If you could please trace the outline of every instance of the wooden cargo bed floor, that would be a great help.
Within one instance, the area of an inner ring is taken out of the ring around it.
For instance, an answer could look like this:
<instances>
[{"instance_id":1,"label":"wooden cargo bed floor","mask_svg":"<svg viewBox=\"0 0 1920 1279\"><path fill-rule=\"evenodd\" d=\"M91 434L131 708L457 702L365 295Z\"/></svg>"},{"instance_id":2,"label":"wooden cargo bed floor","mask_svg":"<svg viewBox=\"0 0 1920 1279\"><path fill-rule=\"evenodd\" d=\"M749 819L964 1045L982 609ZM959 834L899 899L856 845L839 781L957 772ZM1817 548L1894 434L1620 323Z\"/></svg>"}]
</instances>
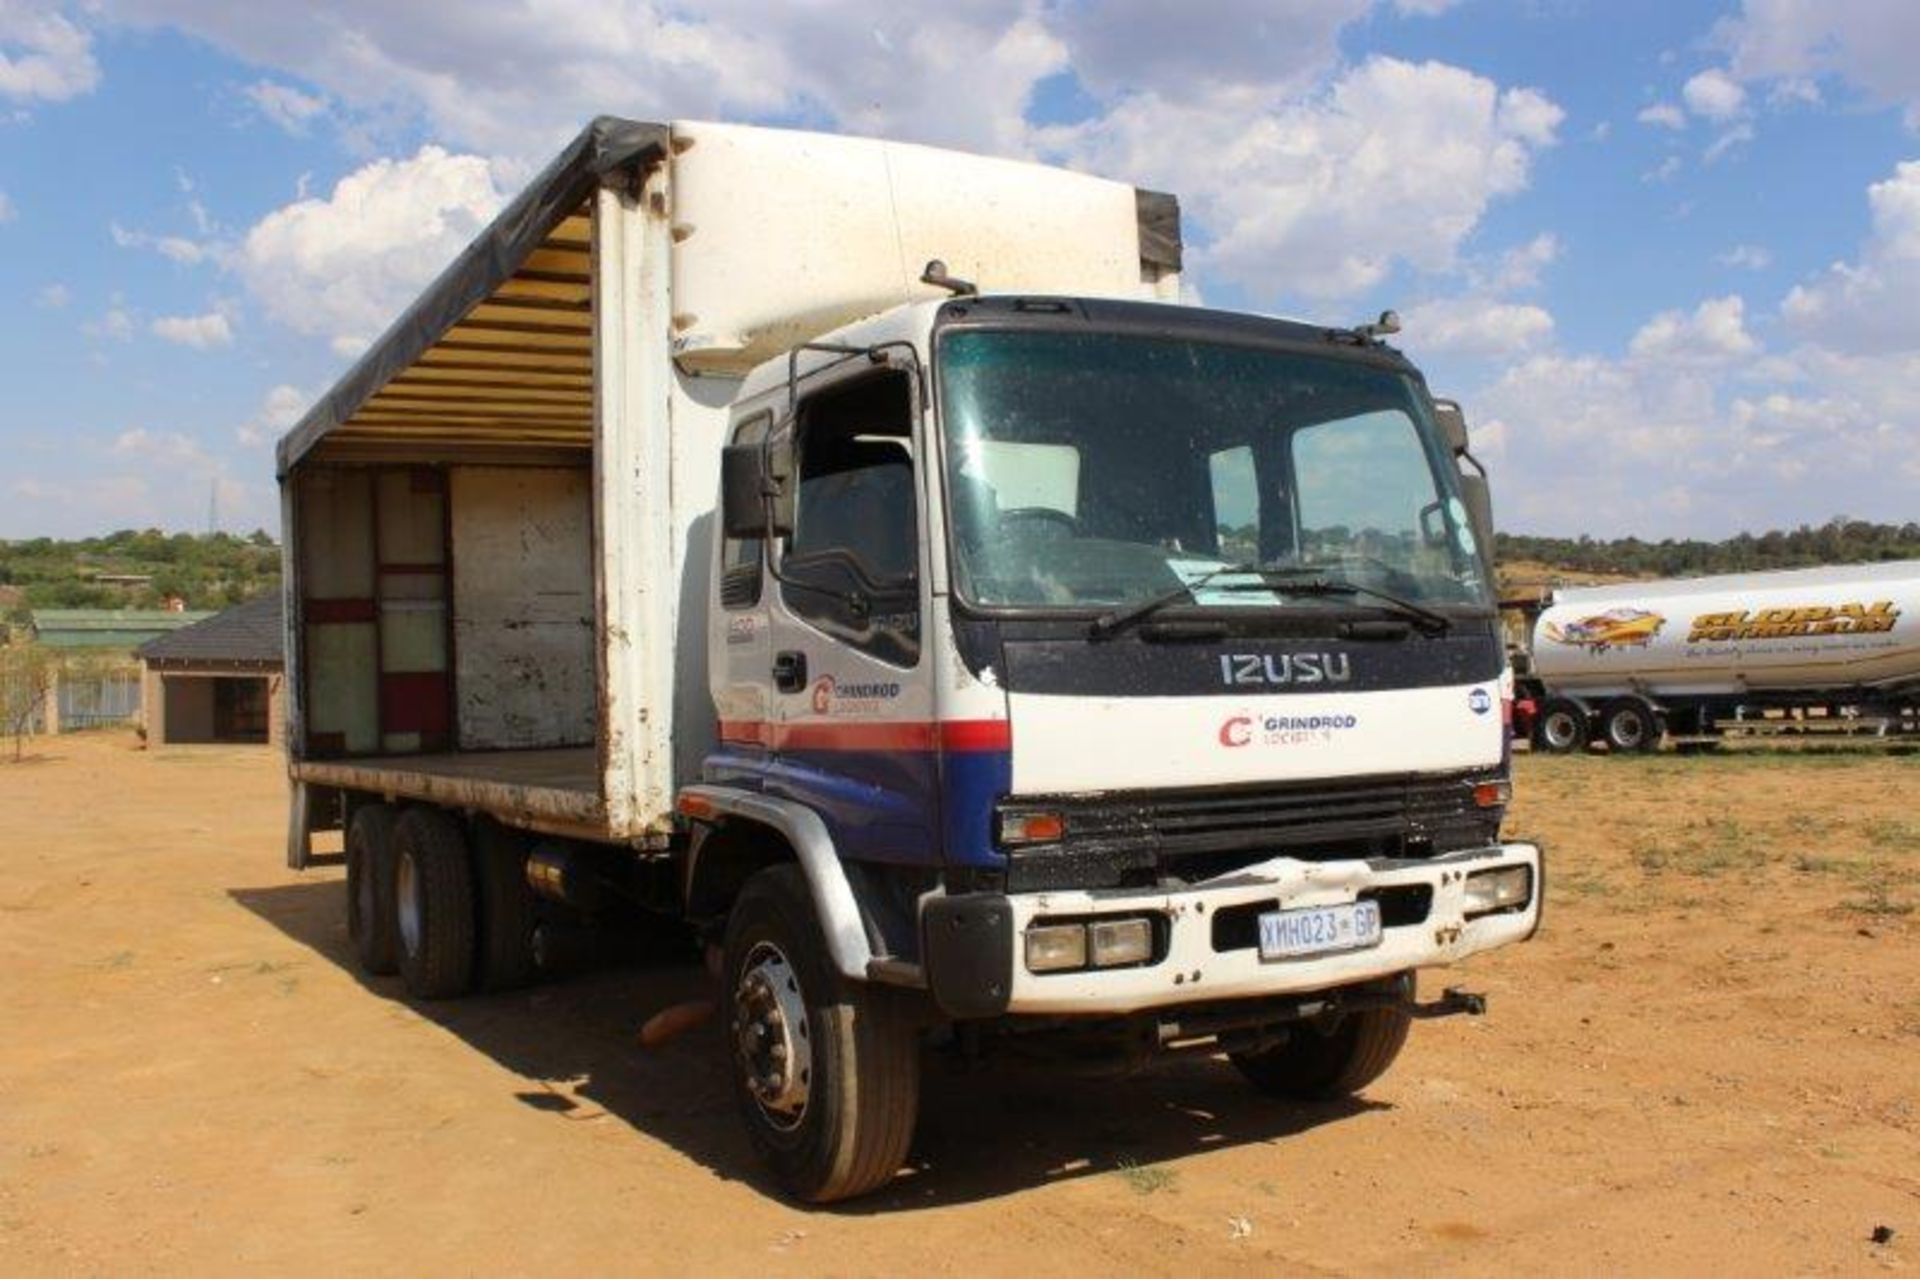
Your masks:
<instances>
[{"instance_id":1,"label":"wooden cargo bed floor","mask_svg":"<svg viewBox=\"0 0 1920 1279\"><path fill-rule=\"evenodd\" d=\"M604 825L596 751L591 747L473 752L298 761L292 765L292 776L304 782L477 809L507 820L592 827Z\"/></svg>"}]
</instances>

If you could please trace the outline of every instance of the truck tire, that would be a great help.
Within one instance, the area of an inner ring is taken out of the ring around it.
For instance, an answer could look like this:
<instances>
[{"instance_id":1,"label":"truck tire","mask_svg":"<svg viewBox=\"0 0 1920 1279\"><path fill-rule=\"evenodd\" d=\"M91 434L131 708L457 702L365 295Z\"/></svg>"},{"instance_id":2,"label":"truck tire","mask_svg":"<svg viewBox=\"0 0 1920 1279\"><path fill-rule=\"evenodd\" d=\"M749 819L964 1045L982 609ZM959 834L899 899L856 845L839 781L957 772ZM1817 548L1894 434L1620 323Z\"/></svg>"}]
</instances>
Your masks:
<instances>
[{"instance_id":1,"label":"truck tire","mask_svg":"<svg viewBox=\"0 0 1920 1279\"><path fill-rule=\"evenodd\" d=\"M1578 702L1566 697L1548 697L1542 704L1535 726L1534 743L1537 748L1550 753L1569 754L1583 750L1588 745L1590 731L1588 713Z\"/></svg>"},{"instance_id":2,"label":"truck tire","mask_svg":"<svg viewBox=\"0 0 1920 1279\"><path fill-rule=\"evenodd\" d=\"M370 804L357 808L350 821L345 842L348 929L361 969L369 975L390 975L397 970L396 920L393 893L393 833L398 814L385 804Z\"/></svg>"},{"instance_id":3,"label":"truck tire","mask_svg":"<svg viewBox=\"0 0 1920 1279\"><path fill-rule=\"evenodd\" d=\"M1607 703L1600 714L1601 736L1611 751L1624 754L1647 753L1656 750L1664 734L1664 728L1654 707L1644 699L1636 697L1619 697Z\"/></svg>"},{"instance_id":4,"label":"truck tire","mask_svg":"<svg viewBox=\"0 0 1920 1279\"><path fill-rule=\"evenodd\" d=\"M724 1032L734 1090L752 1142L790 1194L803 1201L821 1204L864 1194L890 1181L906 1157L918 1111L919 1053L917 1030L896 1006L894 991L846 982L834 971L802 872L792 864L762 869L747 882L728 918L723 961Z\"/></svg>"},{"instance_id":5,"label":"truck tire","mask_svg":"<svg viewBox=\"0 0 1920 1279\"><path fill-rule=\"evenodd\" d=\"M418 806L407 809L395 827L394 890L399 969L409 993L420 999L442 999L464 994L471 988L475 966L475 892L472 866L460 827L451 816L435 808Z\"/></svg>"},{"instance_id":6,"label":"truck tire","mask_svg":"<svg viewBox=\"0 0 1920 1279\"><path fill-rule=\"evenodd\" d=\"M538 920L538 901L526 878L527 844L518 833L491 820L481 823L474 842L475 881L478 901L477 922L478 929L477 958L479 986L492 992L528 985L536 975L534 936Z\"/></svg>"},{"instance_id":7,"label":"truck tire","mask_svg":"<svg viewBox=\"0 0 1920 1279\"><path fill-rule=\"evenodd\" d=\"M1291 1099L1322 1100L1350 1096L1381 1076L1394 1063L1407 1038L1412 1018L1404 1008L1373 1008L1346 1014L1329 1032L1309 1023L1294 1027L1285 1043L1258 1052L1231 1054L1231 1061L1256 1088L1268 1094ZM1413 991L1411 974L1393 980L1389 989L1410 997Z\"/></svg>"}]
</instances>

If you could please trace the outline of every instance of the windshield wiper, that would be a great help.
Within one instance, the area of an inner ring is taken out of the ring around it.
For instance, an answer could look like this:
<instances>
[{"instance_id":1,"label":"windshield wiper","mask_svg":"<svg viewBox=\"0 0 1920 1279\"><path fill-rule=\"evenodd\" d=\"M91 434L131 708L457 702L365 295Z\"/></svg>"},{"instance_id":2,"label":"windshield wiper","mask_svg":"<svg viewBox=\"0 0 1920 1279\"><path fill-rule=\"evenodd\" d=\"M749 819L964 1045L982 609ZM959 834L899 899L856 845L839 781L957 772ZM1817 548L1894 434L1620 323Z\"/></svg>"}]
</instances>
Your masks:
<instances>
[{"instance_id":1,"label":"windshield wiper","mask_svg":"<svg viewBox=\"0 0 1920 1279\"><path fill-rule=\"evenodd\" d=\"M1198 592L1221 577L1252 577L1259 580L1220 583L1212 589L1224 591L1260 590L1298 596L1357 595L1380 601L1412 622L1423 634L1438 635L1452 630L1452 621L1444 615L1399 596L1342 579L1294 576L1300 572L1320 573L1318 566L1294 566L1251 563L1218 566L1175 588L1124 609L1114 610L1097 617L1091 627L1094 638L1106 638L1135 622L1187 597L1197 598Z\"/></svg>"}]
</instances>

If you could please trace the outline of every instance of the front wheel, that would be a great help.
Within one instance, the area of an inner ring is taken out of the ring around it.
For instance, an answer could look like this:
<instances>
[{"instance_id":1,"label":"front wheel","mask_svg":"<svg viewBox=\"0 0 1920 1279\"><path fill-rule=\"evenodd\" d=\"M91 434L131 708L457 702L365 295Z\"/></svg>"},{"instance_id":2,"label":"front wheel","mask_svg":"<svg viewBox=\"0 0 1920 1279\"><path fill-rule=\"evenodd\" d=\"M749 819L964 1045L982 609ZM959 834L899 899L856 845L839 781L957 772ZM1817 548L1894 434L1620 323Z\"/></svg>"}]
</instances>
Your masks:
<instances>
[{"instance_id":1,"label":"front wheel","mask_svg":"<svg viewBox=\"0 0 1920 1279\"><path fill-rule=\"evenodd\" d=\"M764 870L750 879L729 916L724 949L724 988L728 993L727 1039L735 1094L753 1144L792 1195L807 1202L824 1203L861 1195L889 1181L904 1162L917 1116L919 1077L918 1042L914 1026L893 1007L893 992L845 982L833 968L801 870L785 864Z\"/></svg>"},{"instance_id":2,"label":"front wheel","mask_svg":"<svg viewBox=\"0 0 1920 1279\"><path fill-rule=\"evenodd\" d=\"M1404 1007L1371 1008L1347 1014L1328 1030L1311 1023L1296 1025L1282 1044L1256 1052L1233 1054L1230 1060L1261 1091L1286 1098L1327 1100L1351 1095L1380 1077L1396 1059L1407 1039L1412 1019ZM1410 998L1412 991L1411 975L1396 979L1390 989Z\"/></svg>"}]
</instances>

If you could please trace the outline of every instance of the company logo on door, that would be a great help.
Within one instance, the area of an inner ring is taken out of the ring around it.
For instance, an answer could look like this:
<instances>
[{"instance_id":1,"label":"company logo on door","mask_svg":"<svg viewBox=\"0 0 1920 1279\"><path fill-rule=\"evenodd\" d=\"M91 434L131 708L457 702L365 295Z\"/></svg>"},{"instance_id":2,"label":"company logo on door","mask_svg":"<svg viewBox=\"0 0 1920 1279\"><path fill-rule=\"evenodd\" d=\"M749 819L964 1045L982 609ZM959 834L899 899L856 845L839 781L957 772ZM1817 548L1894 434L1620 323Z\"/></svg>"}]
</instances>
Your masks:
<instances>
[{"instance_id":1,"label":"company logo on door","mask_svg":"<svg viewBox=\"0 0 1920 1279\"><path fill-rule=\"evenodd\" d=\"M900 696L902 686L896 682L839 682L833 675L823 675L812 685L810 702L813 713L820 715L860 715L878 712Z\"/></svg>"},{"instance_id":2,"label":"company logo on door","mask_svg":"<svg viewBox=\"0 0 1920 1279\"><path fill-rule=\"evenodd\" d=\"M1339 734L1357 727L1357 716L1350 714L1300 716L1241 713L1227 718L1218 728L1217 739L1222 747L1239 748L1253 746L1280 747L1303 746L1332 741Z\"/></svg>"}]
</instances>

